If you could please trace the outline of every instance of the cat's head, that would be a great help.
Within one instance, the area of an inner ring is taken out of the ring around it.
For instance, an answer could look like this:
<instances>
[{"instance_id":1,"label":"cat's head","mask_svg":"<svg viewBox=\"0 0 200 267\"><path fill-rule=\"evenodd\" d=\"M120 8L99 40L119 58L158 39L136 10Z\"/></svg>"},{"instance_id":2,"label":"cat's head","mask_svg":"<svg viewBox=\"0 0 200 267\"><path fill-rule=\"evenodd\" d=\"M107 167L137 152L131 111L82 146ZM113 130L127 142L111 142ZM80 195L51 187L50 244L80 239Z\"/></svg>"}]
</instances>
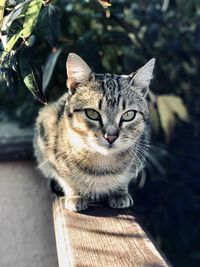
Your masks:
<instances>
[{"instance_id":1,"label":"cat's head","mask_svg":"<svg viewBox=\"0 0 200 267\"><path fill-rule=\"evenodd\" d=\"M67 85L69 92L69 100L67 110L68 121L73 134L82 140L82 143L86 145L91 151L95 151L102 154L107 155L129 149L138 142L145 144L149 138L149 112L146 97L148 93L150 82L153 76L153 70L156 59L152 59L148 62L136 72L129 75L97 74L93 73L89 67L78 55L71 53L67 59Z\"/></svg>"}]
</instances>

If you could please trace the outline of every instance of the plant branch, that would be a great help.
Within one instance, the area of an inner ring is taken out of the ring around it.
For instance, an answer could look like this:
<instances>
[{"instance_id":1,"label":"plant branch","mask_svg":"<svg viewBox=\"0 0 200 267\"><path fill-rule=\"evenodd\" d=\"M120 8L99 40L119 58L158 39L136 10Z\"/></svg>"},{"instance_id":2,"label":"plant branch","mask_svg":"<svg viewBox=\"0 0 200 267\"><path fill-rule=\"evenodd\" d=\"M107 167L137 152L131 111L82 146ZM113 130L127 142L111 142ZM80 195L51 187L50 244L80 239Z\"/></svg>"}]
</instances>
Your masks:
<instances>
[{"instance_id":1,"label":"plant branch","mask_svg":"<svg viewBox=\"0 0 200 267\"><path fill-rule=\"evenodd\" d=\"M142 48L147 58L152 57L151 51L150 51L148 46L144 43L138 35L137 31L133 25L129 23L117 16L111 13L110 16L110 18L114 20L116 22L127 32L128 32L129 38L132 40L130 36L132 34L134 34L134 36L137 42Z\"/></svg>"},{"instance_id":2,"label":"plant branch","mask_svg":"<svg viewBox=\"0 0 200 267\"><path fill-rule=\"evenodd\" d=\"M128 35L132 42L133 41L131 37L129 36L132 34L134 35L135 39L140 46L143 50L144 54L147 59L151 58L155 57L154 56L149 48L142 40L138 35L137 30L133 25L129 23L117 16L111 13L110 16L110 18L117 22L128 34ZM163 69L162 68L159 63L158 61L156 64L158 70L162 73L164 73Z\"/></svg>"}]
</instances>

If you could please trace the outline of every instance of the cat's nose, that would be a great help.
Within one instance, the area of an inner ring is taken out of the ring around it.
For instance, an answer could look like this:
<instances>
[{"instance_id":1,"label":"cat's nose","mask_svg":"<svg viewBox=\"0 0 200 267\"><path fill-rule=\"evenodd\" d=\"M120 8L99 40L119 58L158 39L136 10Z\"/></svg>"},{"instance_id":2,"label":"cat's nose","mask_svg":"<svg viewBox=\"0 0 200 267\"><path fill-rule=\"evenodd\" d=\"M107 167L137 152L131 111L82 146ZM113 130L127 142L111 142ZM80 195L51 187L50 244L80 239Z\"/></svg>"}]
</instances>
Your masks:
<instances>
[{"instance_id":1,"label":"cat's nose","mask_svg":"<svg viewBox=\"0 0 200 267\"><path fill-rule=\"evenodd\" d=\"M105 139L111 144L115 142L119 135L117 134L112 135L107 133L105 133L104 136Z\"/></svg>"}]
</instances>

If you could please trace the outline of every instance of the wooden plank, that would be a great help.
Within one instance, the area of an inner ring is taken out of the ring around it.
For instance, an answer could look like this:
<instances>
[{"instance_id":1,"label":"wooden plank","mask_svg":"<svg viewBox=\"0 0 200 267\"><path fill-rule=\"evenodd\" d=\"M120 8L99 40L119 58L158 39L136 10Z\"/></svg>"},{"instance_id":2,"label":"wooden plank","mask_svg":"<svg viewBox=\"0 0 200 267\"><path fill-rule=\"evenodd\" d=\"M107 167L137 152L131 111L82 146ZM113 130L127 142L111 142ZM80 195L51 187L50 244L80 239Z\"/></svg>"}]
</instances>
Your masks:
<instances>
[{"instance_id":1,"label":"wooden plank","mask_svg":"<svg viewBox=\"0 0 200 267\"><path fill-rule=\"evenodd\" d=\"M54 214L54 222L56 238L59 267L101 267L120 267L124 266L137 267L163 267L170 266L160 254L150 239L140 226L131 212L126 210L119 210L96 206L89 207L89 210L81 213L75 213L65 210L64 205L64 198L55 199L53 210Z\"/></svg>"},{"instance_id":2,"label":"wooden plank","mask_svg":"<svg viewBox=\"0 0 200 267\"><path fill-rule=\"evenodd\" d=\"M29 127L30 128L20 128L18 124L13 122L0 122L0 159L1 161L20 159L31 159L33 156L33 144L32 146L33 138L33 128Z\"/></svg>"}]
</instances>

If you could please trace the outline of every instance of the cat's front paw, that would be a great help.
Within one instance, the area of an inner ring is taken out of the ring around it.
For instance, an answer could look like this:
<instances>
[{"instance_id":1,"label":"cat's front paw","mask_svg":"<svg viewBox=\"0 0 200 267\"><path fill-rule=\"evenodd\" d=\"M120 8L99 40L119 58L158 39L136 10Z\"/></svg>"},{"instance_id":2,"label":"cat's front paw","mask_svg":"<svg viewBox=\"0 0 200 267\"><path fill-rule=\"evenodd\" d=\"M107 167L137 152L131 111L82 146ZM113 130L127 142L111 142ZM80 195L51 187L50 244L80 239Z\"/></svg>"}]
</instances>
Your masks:
<instances>
[{"instance_id":1,"label":"cat's front paw","mask_svg":"<svg viewBox=\"0 0 200 267\"><path fill-rule=\"evenodd\" d=\"M115 208L127 208L133 206L134 202L130 194L126 193L122 194L117 194L117 193L113 195L111 195L108 199L108 203L110 207Z\"/></svg>"},{"instance_id":2,"label":"cat's front paw","mask_svg":"<svg viewBox=\"0 0 200 267\"><path fill-rule=\"evenodd\" d=\"M77 211L87 210L89 205L89 199L78 196L72 196L68 197L65 197L65 208L70 211L79 212Z\"/></svg>"}]
</instances>

